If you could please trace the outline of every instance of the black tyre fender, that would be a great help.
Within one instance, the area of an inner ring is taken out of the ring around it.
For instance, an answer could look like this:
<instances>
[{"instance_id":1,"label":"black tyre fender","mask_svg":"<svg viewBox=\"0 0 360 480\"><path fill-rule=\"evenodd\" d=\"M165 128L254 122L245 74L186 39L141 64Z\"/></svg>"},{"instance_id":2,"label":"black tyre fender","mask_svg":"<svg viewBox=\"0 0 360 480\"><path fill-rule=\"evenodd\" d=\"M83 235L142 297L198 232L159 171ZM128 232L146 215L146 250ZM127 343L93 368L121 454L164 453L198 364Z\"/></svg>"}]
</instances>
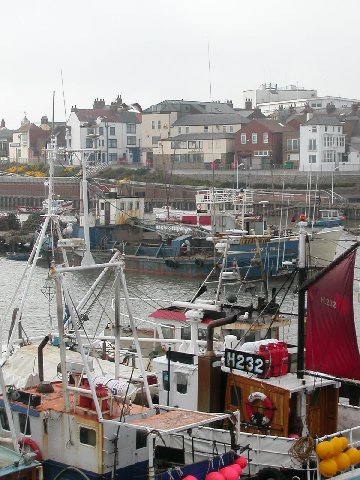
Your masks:
<instances>
[{"instance_id":1,"label":"black tyre fender","mask_svg":"<svg viewBox=\"0 0 360 480\"><path fill-rule=\"evenodd\" d=\"M255 477L255 480L268 480L272 479L277 480L286 480L286 476L283 472L278 469L270 467L263 469L259 471Z\"/></svg>"}]
</instances>

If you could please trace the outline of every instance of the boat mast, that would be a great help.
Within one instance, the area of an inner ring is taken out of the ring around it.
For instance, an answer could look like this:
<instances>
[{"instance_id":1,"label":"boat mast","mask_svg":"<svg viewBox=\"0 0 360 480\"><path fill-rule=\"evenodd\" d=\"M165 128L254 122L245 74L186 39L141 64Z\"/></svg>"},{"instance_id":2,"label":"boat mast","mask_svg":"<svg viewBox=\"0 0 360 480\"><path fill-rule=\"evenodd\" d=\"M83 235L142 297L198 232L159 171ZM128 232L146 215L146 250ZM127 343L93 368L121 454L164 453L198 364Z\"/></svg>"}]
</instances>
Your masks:
<instances>
[{"instance_id":1,"label":"boat mast","mask_svg":"<svg viewBox=\"0 0 360 480\"><path fill-rule=\"evenodd\" d=\"M83 156L82 175L82 183L83 217L84 238L85 242L85 249L83 257L81 264L84 265L91 265L95 264L92 254L90 250L90 245L89 222L88 199L88 185L86 173L87 164L86 155L86 151Z\"/></svg>"},{"instance_id":2,"label":"boat mast","mask_svg":"<svg viewBox=\"0 0 360 480\"><path fill-rule=\"evenodd\" d=\"M298 300L298 341L297 364L297 377L302 380L304 376L305 356L304 354L305 342L305 297L306 289L300 287L306 282L306 257L305 253L306 237L306 232L305 227L308 223L304 221L299 221L299 243L298 270L299 270L298 277L299 287Z\"/></svg>"}]
</instances>

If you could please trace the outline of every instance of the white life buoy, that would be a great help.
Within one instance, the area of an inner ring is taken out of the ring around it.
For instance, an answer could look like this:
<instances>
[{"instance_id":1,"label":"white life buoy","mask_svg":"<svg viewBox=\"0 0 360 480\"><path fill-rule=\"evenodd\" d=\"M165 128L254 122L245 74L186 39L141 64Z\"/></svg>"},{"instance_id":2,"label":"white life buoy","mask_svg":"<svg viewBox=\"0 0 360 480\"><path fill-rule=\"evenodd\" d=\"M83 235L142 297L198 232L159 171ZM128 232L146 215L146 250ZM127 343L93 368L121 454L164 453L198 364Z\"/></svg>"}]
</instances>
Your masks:
<instances>
[{"instance_id":1,"label":"white life buoy","mask_svg":"<svg viewBox=\"0 0 360 480\"><path fill-rule=\"evenodd\" d=\"M259 424L258 412L254 411L253 407L253 403L255 400L259 400L263 402L264 406L264 411L263 415L261 419L261 425L266 425L270 423L273 417L274 411L273 405L268 397L264 393L260 392L254 392L249 395L246 404L246 411L250 421L250 423Z\"/></svg>"}]
</instances>

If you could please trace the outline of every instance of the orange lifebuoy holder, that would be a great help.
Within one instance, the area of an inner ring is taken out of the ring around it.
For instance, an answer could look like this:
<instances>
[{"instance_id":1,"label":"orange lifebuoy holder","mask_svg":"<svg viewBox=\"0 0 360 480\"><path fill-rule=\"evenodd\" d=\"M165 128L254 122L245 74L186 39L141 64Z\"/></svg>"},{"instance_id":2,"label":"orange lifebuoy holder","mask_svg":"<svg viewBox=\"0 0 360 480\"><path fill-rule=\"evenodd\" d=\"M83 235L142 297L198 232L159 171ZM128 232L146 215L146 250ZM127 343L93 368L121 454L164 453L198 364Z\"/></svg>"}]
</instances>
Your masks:
<instances>
[{"instance_id":1,"label":"orange lifebuoy holder","mask_svg":"<svg viewBox=\"0 0 360 480\"><path fill-rule=\"evenodd\" d=\"M273 417L274 411L273 405L268 397L264 393L260 392L254 392L250 394L246 403L246 412L249 418L251 423L257 424L262 423L260 424L264 426L270 423ZM257 400L263 401L264 407L264 412L260 423L258 418L259 413L253 407L253 402Z\"/></svg>"},{"instance_id":2,"label":"orange lifebuoy holder","mask_svg":"<svg viewBox=\"0 0 360 480\"><path fill-rule=\"evenodd\" d=\"M32 451L36 454L36 460L41 461L42 461L42 453L41 455L40 449L37 443L30 437L24 436L22 436L18 438L18 443L21 449L25 445L29 446Z\"/></svg>"}]
</instances>

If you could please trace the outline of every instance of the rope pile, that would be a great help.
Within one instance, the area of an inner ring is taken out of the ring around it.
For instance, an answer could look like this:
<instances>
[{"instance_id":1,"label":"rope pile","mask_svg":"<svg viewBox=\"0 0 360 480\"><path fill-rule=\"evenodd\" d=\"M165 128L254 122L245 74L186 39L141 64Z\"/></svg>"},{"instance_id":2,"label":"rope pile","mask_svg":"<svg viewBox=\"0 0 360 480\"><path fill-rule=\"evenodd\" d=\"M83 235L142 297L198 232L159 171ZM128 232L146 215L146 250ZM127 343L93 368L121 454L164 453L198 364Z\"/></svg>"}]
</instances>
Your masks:
<instances>
[{"instance_id":1,"label":"rope pile","mask_svg":"<svg viewBox=\"0 0 360 480\"><path fill-rule=\"evenodd\" d=\"M302 464L307 463L311 456L314 450L314 439L309 436L305 437L301 437L294 441L291 447L288 452L291 457L296 460Z\"/></svg>"}]
</instances>

